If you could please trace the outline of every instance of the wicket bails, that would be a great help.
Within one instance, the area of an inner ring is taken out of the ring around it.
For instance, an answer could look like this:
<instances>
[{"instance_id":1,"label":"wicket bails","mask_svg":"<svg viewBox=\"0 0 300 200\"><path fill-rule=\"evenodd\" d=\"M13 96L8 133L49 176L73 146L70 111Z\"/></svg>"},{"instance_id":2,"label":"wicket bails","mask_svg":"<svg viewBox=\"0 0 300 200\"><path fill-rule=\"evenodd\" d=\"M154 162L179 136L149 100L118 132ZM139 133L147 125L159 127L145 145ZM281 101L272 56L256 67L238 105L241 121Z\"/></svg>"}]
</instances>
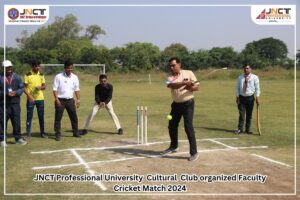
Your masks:
<instances>
[{"instance_id":1,"label":"wicket bails","mask_svg":"<svg viewBox=\"0 0 300 200\"><path fill-rule=\"evenodd\" d=\"M147 106L137 106L136 116L137 118L137 138L138 136L137 143L140 144L147 144L147 118L148 120Z\"/></svg>"}]
</instances>

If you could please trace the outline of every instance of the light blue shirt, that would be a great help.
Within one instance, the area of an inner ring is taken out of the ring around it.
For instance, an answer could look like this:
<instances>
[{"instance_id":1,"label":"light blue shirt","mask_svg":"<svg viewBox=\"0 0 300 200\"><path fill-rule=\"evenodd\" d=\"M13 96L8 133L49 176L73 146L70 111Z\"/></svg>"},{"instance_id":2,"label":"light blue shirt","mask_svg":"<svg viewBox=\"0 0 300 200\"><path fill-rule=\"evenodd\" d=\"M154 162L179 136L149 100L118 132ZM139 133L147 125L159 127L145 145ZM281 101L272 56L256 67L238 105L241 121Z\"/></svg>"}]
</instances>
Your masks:
<instances>
[{"instance_id":1,"label":"light blue shirt","mask_svg":"<svg viewBox=\"0 0 300 200\"><path fill-rule=\"evenodd\" d=\"M254 75L255 74L250 74L250 78L247 87L246 91L244 94L243 88L245 80L244 74L243 74L239 76L236 83L236 97L239 97L239 95L246 96L252 96L254 93L256 97L259 97L260 95L260 87L259 80L258 76Z\"/></svg>"}]
</instances>

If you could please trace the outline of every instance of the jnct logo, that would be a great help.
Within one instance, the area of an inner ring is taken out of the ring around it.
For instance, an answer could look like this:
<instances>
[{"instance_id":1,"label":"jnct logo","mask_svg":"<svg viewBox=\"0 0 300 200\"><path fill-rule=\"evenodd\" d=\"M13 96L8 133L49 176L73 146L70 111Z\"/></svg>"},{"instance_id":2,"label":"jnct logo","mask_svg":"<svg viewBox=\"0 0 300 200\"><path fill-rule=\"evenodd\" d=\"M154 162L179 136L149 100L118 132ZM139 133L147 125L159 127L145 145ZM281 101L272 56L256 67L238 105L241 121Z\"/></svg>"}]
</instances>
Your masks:
<instances>
[{"instance_id":1,"label":"jnct logo","mask_svg":"<svg viewBox=\"0 0 300 200\"><path fill-rule=\"evenodd\" d=\"M19 12L16 8L12 8L10 9L9 9L8 13L8 17L13 20L18 18L19 16Z\"/></svg>"},{"instance_id":2,"label":"jnct logo","mask_svg":"<svg viewBox=\"0 0 300 200\"><path fill-rule=\"evenodd\" d=\"M8 13L4 16L5 24L8 25L39 25L43 24L47 22L49 18L49 6L47 5L5 5L4 8L4 13Z\"/></svg>"},{"instance_id":3,"label":"jnct logo","mask_svg":"<svg viewBox=\"0 0 300 200\"><path fill-rule=\"evenodd\" d=\"M269 9L265 9L255 18L258 19L291 19L291 15L290 14L291 8L267 8Z\"/></svg>"},{"instance_id":4,"label":"jnct logo","mask_svg":"<svg viewBox=\"0 0 300 200\"><path fill-rule=\"evenodd\" d=\"M23 9L23 12L19 14L22 15L44 15L44 14L46 10L47 9Z\"/></svg>"}]
</instances>

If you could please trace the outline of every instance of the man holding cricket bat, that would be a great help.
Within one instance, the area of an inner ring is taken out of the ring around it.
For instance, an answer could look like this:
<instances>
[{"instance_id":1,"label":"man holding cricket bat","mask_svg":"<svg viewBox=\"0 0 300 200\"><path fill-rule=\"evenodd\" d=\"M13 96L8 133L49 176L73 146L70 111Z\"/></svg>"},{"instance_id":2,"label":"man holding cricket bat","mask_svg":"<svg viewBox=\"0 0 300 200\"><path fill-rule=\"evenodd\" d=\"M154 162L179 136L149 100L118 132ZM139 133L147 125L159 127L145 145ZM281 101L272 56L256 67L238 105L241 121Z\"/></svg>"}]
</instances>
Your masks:
<instances>
[{"instance_id":1,"label":"man holding cricket bat","mask_svg":"<svg viewBox=\"0 0 300 200\"><path fill-rule=\"evenodd\" d=\"M178 126L182 116L183 116L184 120L184 127L189 141L190 147L190 154L189 161L194 161L198 159L197 147L194 129L193 125L194 105L194 97L193 92L198 90L199 84L193 72L189 70L185 70L181 69L181 63L179 58L175 57L169 59L169 63L170 75L167 82L167 87L171 89L171 94L173 101L171 105L171 111L169 116L168 114L169 126L169 134L171 141L169 148L164 151L163 154L167 154L172 153L178 151Z\"/></svg>"},{"instance_id":2,"label":"man holding cricket bat","mask_svg":"<svg viewBox=\"0 0 300 200\"><path fill-rule=\"evenodd\" d=\"M246 65L242 68L244 69L244 74L240 75L237 80L236 85L236 102L238 106L239 114L238 128L234 133L239 134L243 132L243 128L246 114L246 118L245 133L249 134L253 134L250 130L251 126L252 113L254 105L254 101L256 101L257 106L258 106L260 102L259 98L260 94L260 90L259 79L257 75L251 73L252 69L251 69L250 65Z\"/></svg>"}]
</instances>

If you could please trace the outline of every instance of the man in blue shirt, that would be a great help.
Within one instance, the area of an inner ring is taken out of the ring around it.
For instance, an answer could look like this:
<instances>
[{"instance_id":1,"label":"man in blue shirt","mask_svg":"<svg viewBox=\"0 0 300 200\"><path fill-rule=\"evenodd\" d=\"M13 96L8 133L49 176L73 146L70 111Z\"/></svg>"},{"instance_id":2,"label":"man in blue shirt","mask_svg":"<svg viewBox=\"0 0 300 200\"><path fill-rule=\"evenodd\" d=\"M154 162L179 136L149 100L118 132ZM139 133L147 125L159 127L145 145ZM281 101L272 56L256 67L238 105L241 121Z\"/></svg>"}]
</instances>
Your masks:
<instances>
[{"instance_id":1,"label":"man in blue shirt","mask_svg":"<svg viewBox=\"0 0 300 200\"><path fill-rule=\"evenodd\" d=\"M239 117L238 128L234 133L239 134L243 132L243 128L245 119L245 115L246 115L246 119L245 132L248 134L253 134L250 130L251 125L252 113L254 105L254 101L256 100L256 104L259 105L260 101L259 99L260 93L259 77L251 73L252 69L251 69L250 65L245 65L244 68L244 74L240 75L237 80L236 85L236 102L238 106L239 113Z\"/></svg>"},{"instance_id":2,"label":"man in blue shirt","mask_svg":"<svg viewBox=\"0 0 300 200\"><path fill-rule=\"evenodd\" d=\"M2 62L2 67L5 68L5 73L0 74L0 138L1 146L6 146L6 143L4 139L4 132L7 130L4 130L4 124L5 122L7 128L7 125L9 118L13 127L13 135L15 138L16 144L24 145L28 143L21 138L21 123L20 125L21 117L20 98L23 93L24 89L24 85L22 80L19 75L13 72L12 65L11 61L7 60ZM6 120L4 121L4 105L5 107L5 115ZM4 100L5 97L5 102Z\"/></svg>"}]
</instances>

